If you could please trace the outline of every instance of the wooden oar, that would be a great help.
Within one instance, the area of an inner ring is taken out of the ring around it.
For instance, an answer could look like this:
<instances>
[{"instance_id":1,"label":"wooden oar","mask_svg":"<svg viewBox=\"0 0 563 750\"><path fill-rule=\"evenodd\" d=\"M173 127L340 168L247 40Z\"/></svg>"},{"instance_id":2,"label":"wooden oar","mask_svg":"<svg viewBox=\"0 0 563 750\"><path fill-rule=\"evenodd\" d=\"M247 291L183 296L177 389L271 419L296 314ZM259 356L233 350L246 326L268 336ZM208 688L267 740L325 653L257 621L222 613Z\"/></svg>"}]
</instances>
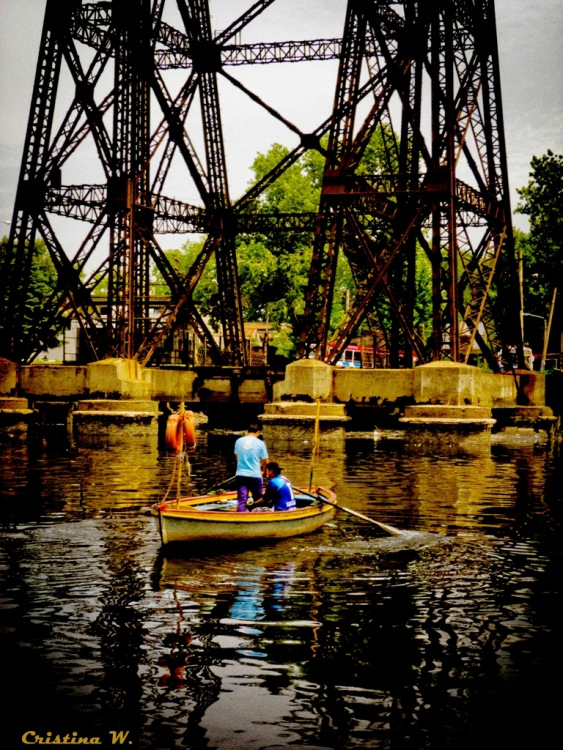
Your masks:
<instances>
[{"instance_id":1,"label":"wooden oar","mask_svg":"<svg viewBox=\"0 0 563 750\"><path fill-rule=\"evenodd\" d=\"M299 493L307 495L318 500L322 503L327 504L335 508L373 524L378 526L389 534L396 536L403 536L403 532L391 526L375 520L343 506L331 502L327 500L320 495L315 495L299 488L293 487L294 490Z\"/></svg>"},{"instance_id":2,"label":"wooden oar","mask_svg":"<svg viewBox=\"0 0 563 750\"><path fill-rule=\"evenodd\" d=\"M231 483L236 479L236 475L235 475L205 490L203 494L206 495L216 489L221 488Z\"/></svg>"}]
</instances>

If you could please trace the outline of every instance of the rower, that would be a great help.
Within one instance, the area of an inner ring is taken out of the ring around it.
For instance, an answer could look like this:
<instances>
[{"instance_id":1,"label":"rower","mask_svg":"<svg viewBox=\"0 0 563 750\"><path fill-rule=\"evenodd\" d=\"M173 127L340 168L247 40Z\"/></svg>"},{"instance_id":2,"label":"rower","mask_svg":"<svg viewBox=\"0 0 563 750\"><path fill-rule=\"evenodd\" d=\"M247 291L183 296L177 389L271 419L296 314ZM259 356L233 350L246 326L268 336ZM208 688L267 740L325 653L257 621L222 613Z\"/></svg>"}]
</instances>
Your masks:
<instances>
[{"instance_id":1,"label":"rower","mask_svg":"<svg viewBox=\"0 0 563 750\"><path fill-rule=\"evenodd\" d=\"M296 503L290 481L282 475L282 469L277 462L271 461L266 466L266 475L269 480L264 495L264 499L265 503L272 506L274 511L296 510Z\"/></svg>"}]
</instances>

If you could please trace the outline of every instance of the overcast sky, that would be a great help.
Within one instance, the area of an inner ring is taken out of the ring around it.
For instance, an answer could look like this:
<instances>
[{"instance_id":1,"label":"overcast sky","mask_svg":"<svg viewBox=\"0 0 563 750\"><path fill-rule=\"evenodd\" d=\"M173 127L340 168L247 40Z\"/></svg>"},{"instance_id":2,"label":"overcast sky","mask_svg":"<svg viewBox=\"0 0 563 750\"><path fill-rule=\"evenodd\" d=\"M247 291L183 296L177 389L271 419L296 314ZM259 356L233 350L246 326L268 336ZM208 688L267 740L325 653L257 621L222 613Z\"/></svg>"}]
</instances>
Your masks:
<instances>
[{"instance_id":1,"label":"overcast sky","mask_svg":"<svg viewBox=\"0 0 563 750\"><path fill-rule=\"evenodd\" d=\"M496 0L497 23L511 199L514 209L517 201L515 189L527 183L531 157L550 150L563 154L563 0ZM0 221L10 222L23 145L44 14L45 0L0 0ZM270 65L228 69L291 119L305 131L315 128L330 113L337 63L318 62L293 65ZM341 37L346 0L278 0L243 32L242 42ZM246 117L224 118L232 197L240 195L251 176L249 167L257 152L266 150L275 140L292 147L297 143L291 132L256 109ZM252 4L253 0L211 0L212 22L215 29L221 29ZM221 84L222 107L237 106L237 94ZM526 230L526 218L516 215L515 224ZM82 182L65 173L64 182Z\"/></svg>"}]
</instances>

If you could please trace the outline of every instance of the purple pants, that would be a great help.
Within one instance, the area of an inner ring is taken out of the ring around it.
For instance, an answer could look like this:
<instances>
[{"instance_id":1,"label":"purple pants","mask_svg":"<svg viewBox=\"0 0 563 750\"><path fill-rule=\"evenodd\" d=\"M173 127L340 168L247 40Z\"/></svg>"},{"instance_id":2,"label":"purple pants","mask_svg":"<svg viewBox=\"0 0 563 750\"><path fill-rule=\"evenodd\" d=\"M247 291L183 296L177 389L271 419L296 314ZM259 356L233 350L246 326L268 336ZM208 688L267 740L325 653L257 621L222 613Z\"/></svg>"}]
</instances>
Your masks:
<instances>
[{"instance_id":1,"label":"purple pants","mask_svg":"<svg viewBox=\"0 0 563 750\"><path fill-rule=\"evenodd\" d=\"M262 497L263 489L263 481L261 477L249 477L236 475L237 500L238 498L237 512L246 512L249 492L255 501Z\"/></svg>"}]
</instances>

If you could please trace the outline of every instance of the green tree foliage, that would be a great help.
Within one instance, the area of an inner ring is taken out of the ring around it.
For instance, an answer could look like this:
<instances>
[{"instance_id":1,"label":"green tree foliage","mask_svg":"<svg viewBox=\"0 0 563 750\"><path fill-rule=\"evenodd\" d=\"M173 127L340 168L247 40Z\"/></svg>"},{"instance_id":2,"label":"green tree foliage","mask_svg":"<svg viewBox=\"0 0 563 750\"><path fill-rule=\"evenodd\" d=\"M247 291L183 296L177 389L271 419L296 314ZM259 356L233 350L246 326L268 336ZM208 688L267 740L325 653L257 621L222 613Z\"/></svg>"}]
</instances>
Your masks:
<instances>
[{"instance_id":1,"label":"green tree foliage","mask_svg":"<svg viewBox=\"0 0 563 750\"><path fill-rule=\"evenodd\" d=\"M358 175L371 175L375 174L392 175L396 174L399 170L399 142L396 135L388 123L378 126L366 148L361 161L356 171Z\"/></svg>"},{"instance_id":2,"label":"green tree foliage","mask_svg":"<svg viewBox=\"0 0 563 750\"><path fill-rule=\"evenodd\" d=\"M417 242L416 255L416 274L415 281L416 287L413 320L414 329L418 332L422 341L425 343L432 331L432 269L431 262L424 251Z\"/></svg>"},{"instance_id":3,"label":"green tree foliage","mask_svg":"<svg viewBox=\"0 0 563 750\"><path fill-rule=\"evenodd\" d=\"M514 232L517 253L521 252L524 260L524 310L544 317L548 317L554 288L563 296L563 155L556 155L549 149L545 155L532 158L530 180L527 185L517 190L521 200L516 209L517 213L529 215L530 231L528 235L518 230Z\"/></svg>"},{"instance_id":4,"label":"green tree foliage","mask_svg":"<svg viewBox=\"0 0 563 750\"><path fill-rule=\"evenodd\" d=\"M318 152L314 150L308 150L299 161L290 167L271 185L263 192L259 200L260 210L265 213L300 212L315 212L318 208L319 199L324 163L324 157ZM266 154L258 153L252 165L254 176L251 184L256 183L269 173L279 162L289 154L289 149L275 142Z\"/></svg>"},{"instance_id":5,"label":"green tree foliage","mask_svg":"<svg viewBox=\"0 0 563 750\"><path fill-rule=\"evenodd\" d=\"M33 340L39 336L42 344L41 352L59 345L57 337L63 329L65 323L51 323L49 319L52 311L47 303L56 286L57 278L57 272L43 240L37 240L35 244L34 252L32 258L28 287L20 292L27 295L27 304L25 308L22 330L23 335ZM3 266L9 238L5 237L0 242L0 266Z\"/></svg>"},{"instance_id":6,"label":"green tree foliage","mask_svg":"<svg viewBox=\"0 0 563 750\"><path fill-rule=\"evenodd\" d=\"M220 322L220 303L217 284L215 259L213 258L207 263L200 280L193 293L193 299L204 316L208 317L213 328L218 331ZM180 277L184 277L191 267L204 245L204 239L190 240L185 242L180 249L174 249L165 251L167 258ZM155 295L168 295L170 291L158 270L154 268L153 275L153 287Z\"/></svg>"},{"instance_id":7,"label":"green tree foliage","mask_svg":"<svg viewBox=\"0 0 563 750\"><path fill-rule=\"evenodd\" d=\"M269 321L280 331L283 324L289 325L293 331L297 330L297 323L304 310L304 295L312 253L313 236L309 233L284 233L273 236L269 235L240 237L237 246L240 286L245 320ZM256 212L268 214L317 212L319 203L324 157L316 151L307 151L300 160L282 173L278 179L263 192L255 207ZM252 164L253 178L252 183L257 182L270 172L290 151L284 146L275 142L266 154L259 153ZM289 355L296 342L286 335L279 349Z\"/></svg>"},{"instance_id":8,"label":"green tree foliage","mask_svg":"<svg viewBox=\"0 0 563 750\"><path fill-rule=\"evenodd\" d=\"M388 123L380 126L374 133L357 170L357 174L361 176L380 175L379 180L385 184L385 175L389 175L389 184L392 180L391 176L398 173L400 144L397 135ZM423 342L427 340L432 328L432 278L431 263L423 250L417 242L415 264L415 300L413 314L413 326ZM386 331L390 331L395 314L385 294L381 291L376 294L375 306L379 323ZM391 224L381 220L371 233L374 244L379 248L387 247L393 240ZM404 266L402 272L406 277L406 258L398 259ZM368 327L364 321L361 331Z\"/></svg>"},{"instance_id":9,"label":"green tree foliage","mask_svg":"<svg viewBox=\"0 0 563 750\"><path fill-rule=\"evenodd\" d=\"M242 235L237 238L237 260L244 321L271 322L278 331L274 343L278 342L280 353L290 354L295 344L289 333L281 330L284 323L295 331L297 322L304 309L304 291L306 286L312 251L313 234L296 232L271 235ZM264 214L316 212L318 207L324 159L317 151L308 151L298 162L282 173L278 179L263 192L252 210ZM215 262L213 258L207 265L192 297L203 314L207 316L214 328L218 331L220 320L220 300L217 283ZM266 154L258 153L252 165L253 184L270 172L290 151L284 146L274 143ZM188 240L180 250L167 251L167 257L182 276L187 272L203 245L202 241ZM346 260L339 261L339 276L341 284L352 283ZM159 294L169 293L159 273L154 272L155 292ZM345 290L337 290L335 296L339 299L345 297Z\"/></svg>"},{"instance_id":10,"label":"green tree foliage","mask_svg":"<svg viewBox=\"0 0 563 750\"><path fill-rule=\"evenodd\" d=\"M279 342L279 352L288 355L296 347L289 330L296 331L305 306L304 294L307 283L313 244L313 233L285 232L274 235L244 235L237 237L237 256L242 308L245 321L261 322L268 321L279 331L274 342ZM325 157L311 149L266 188L252 208L253 212L272 214L318 212ZM384 131L380 128L376 132L367 147L357 173L362 175L389 174L397 171L396 136L389 127ZM217 285L215 263L213 258L208 264L192 296L203 315L207 316L214 328L218 331L220 320L220 299ZM334 331L345 315L347 299L353 299L356 287L351 269L345 254L340 252L338 259L330 328ZM430 266L422 250L417 255L417 285L416 324L423 332L430 318ZM275 142L266 153L258 153L252 165L253 178L251 184L258 182L289 154L289 148ZM187 272L202 247L202 241L188 240L180 249L167 252L168 259L181 275ZM381 293L378 297L379 319L387 326L393 314ZM373 238L376 244L382 246L389 241L390 229L383 220ZM156 294L169 293L159 274L155 272Z\"/></svg>"}]
</instances>

